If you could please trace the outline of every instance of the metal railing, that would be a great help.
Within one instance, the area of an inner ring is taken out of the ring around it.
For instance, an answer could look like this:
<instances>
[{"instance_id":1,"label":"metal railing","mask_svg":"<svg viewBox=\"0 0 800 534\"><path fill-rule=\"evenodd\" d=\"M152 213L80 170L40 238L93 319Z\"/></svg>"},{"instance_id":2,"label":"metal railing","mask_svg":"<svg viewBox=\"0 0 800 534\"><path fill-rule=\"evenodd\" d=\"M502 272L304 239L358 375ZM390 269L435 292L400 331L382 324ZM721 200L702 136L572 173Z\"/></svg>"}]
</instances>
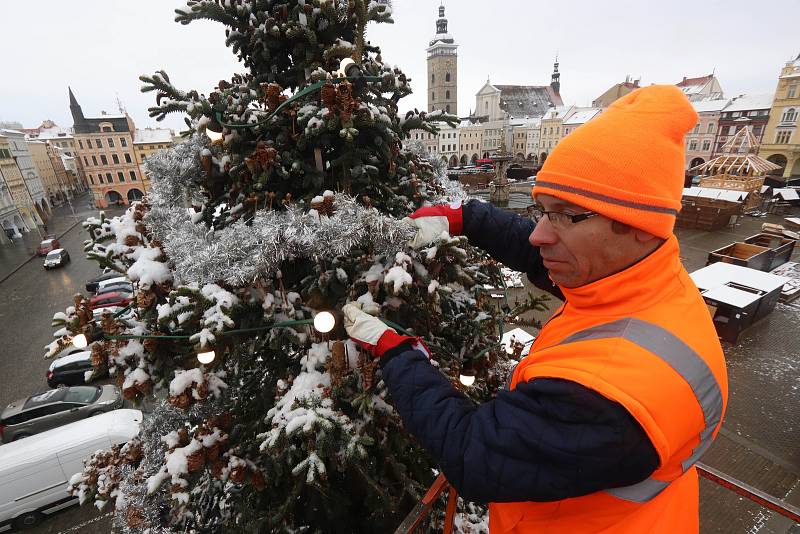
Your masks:
<instances>
[{"instance_id":1,"label":"metal railing","mask_svg":"<svg viewBox=\"0 0 800 534\"><path fill-rule=\"evenodd\" d=\"M698 462L695 466L699 475L758 504L763 507L788 518L795 522L800 524L800 508L796 507L743 482L702 463ZM454 488L448 483L443 474L440 474L422 499L412 510L395 530L395 534L413 534L431 512L435 503L445 491L448 495L443 534L452 534L457 500L457 494Z\"/></svg>"}]
</instances>

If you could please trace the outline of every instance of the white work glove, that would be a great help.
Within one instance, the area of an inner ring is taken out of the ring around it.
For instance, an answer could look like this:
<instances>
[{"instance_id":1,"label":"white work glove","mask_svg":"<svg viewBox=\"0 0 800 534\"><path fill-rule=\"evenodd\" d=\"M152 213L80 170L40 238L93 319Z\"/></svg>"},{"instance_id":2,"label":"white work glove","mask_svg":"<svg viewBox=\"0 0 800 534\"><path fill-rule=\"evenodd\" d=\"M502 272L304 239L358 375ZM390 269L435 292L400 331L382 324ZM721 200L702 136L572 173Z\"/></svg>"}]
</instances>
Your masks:
<instances>
[{"instance_id":1,"label":"white work glove","mask_svg":"<svg viewBox=\"0 0 800 534\"><path fill-rule=\"evenodd\" d=\"M414 248L423 247L439 239L444 231L453 236L461 234L463 228L462 207L461 202L448 205L427 206L417 210L404 220L408 222L417 228L417 233L408 244Z\"/></svg>"},{"instance_id":2,"label":"white work glove","mask_svg":"<svg viewBox=\"0 0 800 534\"><path fill-rule=\"evenodd\" d=\"M384 324L381 320L362 311L357 304L352 302L345 305L342 309L344 317L344 327L351 339L370 352L374 357L379 358L387 351L405 342L410 341L421 344L417 338L398 334L395 330ZM429 355L429 351L425 347L425 353Z\"/></svg>"}]
</instances>

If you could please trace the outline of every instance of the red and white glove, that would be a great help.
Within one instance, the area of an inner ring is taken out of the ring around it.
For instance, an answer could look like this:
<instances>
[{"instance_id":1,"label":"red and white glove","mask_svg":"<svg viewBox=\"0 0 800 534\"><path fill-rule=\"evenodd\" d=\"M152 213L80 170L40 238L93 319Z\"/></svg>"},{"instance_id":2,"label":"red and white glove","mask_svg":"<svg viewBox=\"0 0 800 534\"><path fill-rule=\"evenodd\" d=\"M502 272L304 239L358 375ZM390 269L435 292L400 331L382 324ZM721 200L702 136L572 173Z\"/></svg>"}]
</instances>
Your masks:
<instances>
[{"instance_id":1,"label":"red and white glove","mask_svg":"<svg viewBox=\"0 0 800 534\"><path fill-rule=\"evenodd\" d=\"M387 326L379 319L362 311L357 304L352 302L347 304L342 308L345 330L352 340L367 350L375 357L379 358L391 349L396 347L405 342L414 342L414 348L421 350L430 358L430 352L418 338L399 334L393 329Z\"/></svg>"},{"instance_id":2,"label":"red and white glove","mask_svg":"<svg viewBox=\"0 0 800 534\"><path fill-rule=\"evenodd\" d=\"M417 228L417 233L408 244L415 248L425 246L439 239L442 233L446 232L453 236L461 235L463 227L462 208L462 202L458 201L448 205L442 205L423 207L417 210L405 219Z\"/></svg>"}]
</instances>

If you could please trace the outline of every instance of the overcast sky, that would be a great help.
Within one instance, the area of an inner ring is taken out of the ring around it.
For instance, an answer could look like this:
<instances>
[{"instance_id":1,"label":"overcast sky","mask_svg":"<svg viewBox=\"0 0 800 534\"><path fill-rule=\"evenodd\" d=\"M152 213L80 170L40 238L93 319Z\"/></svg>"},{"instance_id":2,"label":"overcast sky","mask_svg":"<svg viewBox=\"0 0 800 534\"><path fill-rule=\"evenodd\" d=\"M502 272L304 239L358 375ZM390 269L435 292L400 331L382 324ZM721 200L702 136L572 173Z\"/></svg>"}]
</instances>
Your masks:
<instances>
[{"instance_id":1,"label":"overcast sky","mask_svg":"<svg viewBox=\"0 0 800 534\"><path fill-rule=\"evenodd\" d=\"M756 4L742 0L647 1L545 0L444 0L450 32L459 44L459 114L466 115L474 105L474 96L489 76L497 84L548 85L556 51L560 62L562 98L566 104L589 105L594 98L627 76L641 77L643 83L675 83L683 78L716 73L726 95L773 93L782 64L800 53L797 23L800 19L800 3L796 0L761 0ZM3 0L0 22L0 37L4 43L0 79L0 121L19 121L26 127L36 127L46 118L66 127L72 125L66 86L71 86L87 116L98 116L101 110L117 113L117 96L139 127L164 126L179 130L185 126L177 114L158 124L145 110L155 102L153 94L140 94L138 75L164 68L179 87L208 93L220 79L227 79L240 67L232 53L224 45L224 27L213 22L198 22L185 26L175 23L173 9L186 4L180 0ZM395 25L371 25L368 39L382 47L384 61L401 67L411 78L417 93L401 101L401 110L426 107L426 48L435 31L439 0L393 0Z\"/></svg>"}]
</instances>

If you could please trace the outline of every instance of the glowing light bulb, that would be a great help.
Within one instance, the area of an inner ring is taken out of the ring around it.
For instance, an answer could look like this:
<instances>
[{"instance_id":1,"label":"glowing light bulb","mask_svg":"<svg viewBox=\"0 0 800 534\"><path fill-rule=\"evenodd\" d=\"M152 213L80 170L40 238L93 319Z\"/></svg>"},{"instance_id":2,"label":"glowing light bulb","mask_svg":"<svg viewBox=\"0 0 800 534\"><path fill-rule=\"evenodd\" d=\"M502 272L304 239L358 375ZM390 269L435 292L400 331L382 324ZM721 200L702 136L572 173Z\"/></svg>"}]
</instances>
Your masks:
<instances>
[{"instance_id":1,"label":"glowing light bulb","mask_svg":"<svg viewBox=\"0 0 800 534\"><path fill-rule=\"evenodd\" d=\"M328 333L334 328L335 324L335 318L333 314L327 311L317 313L314 319L313 325L316 330L322 333Z\"/></svg>"},{"instance_id":2,"label":"glowing light bulb","mask_svg":"<svg viewBox=\"0 0 800 534\"><path fill-rule=\"evenodd\" d=\"M80 349L88 347L88 341L85 335L81 333L76 336L72 338L72 343L75 347Z\"/></svg>"},{"instance_id":3,"label":"glowing light bulb","mask_svg":"<svg viewBox=\"0 0 800 534\"><path fill-rule=\"evenodd\" d=\"M214 361L216 355L214 351L215 350L211 350L206 352L201 352L196 355L200 363L204 364L208 364Z\"/></svg>"},{"instance_id":4,"label":"glowing light bulb","mask_svg":"<svg viewBox=\"0 0 800 534\"><path fill-rule=\"evenodd\" d=\"M222 132L217 132L213 131L209 128L206 128L205 131L206 134L212 142L215 142L221 139L222 139L223 135Z\"/></svg>"},{"instance_id":5,"label":"glowing light bulb","mask_svg":"<svg viewBox=\"0 0 800 534\"><path fill-rule=\"evenodd\" d=\"M467 386L472 386L474 383L476 378L474 374L473 375L465 374L461 374L459 378L460 382L464 385Z\"/></svg>"}]
</instances>

